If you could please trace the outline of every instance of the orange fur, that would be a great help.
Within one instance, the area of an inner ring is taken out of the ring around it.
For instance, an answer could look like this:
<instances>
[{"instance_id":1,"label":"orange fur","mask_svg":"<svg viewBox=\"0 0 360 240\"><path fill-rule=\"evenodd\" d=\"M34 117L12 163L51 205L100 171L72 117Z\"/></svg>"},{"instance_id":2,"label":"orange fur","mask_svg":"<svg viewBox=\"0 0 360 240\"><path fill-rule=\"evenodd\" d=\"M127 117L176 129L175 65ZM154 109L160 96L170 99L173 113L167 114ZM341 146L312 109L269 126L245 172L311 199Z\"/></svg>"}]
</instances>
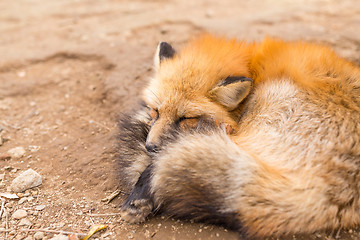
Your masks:
<instances>
[{"instance_id":1,"label":"orange fur","mask_svg":"<svg viewBox=\"0 0 360 240\"><path fill-rule=\"evenodd\" d=\"M209 99L208 92L212 89L222 80L229 76L243 76L252 78L254 82L254 89L259 84L265 81L287 77L305 88L321 88L330 91L345 88L349 90L360 86L359 79L360 71L350 63L336 55L333 51L326 47L304 42L286 42L269 38L260 43L254 43L248 44L243 41L229 40L209 35L205 35L190 42L181 52L171 59L167 59L161 64L154 79L145 91L144 100L150 107L158 109L166 120L162 121L163 125L159 129L164 129L178 118L182 116L191 117L208 116L217 121L226 123L237 130L236 118L240 115L238 111L229 112L224 107ZM160 130L153 135L160 135L164 132ZM241 104L237 110L242 111ZM342 84L346 79L346 85Z\"/></svg>"},{"instance_id":2,"label":"orange fur","mask_svg":"<svg viewBox=\"0 0 360 240\"><path fill-rule=\"evenodd\" d=\"M182 217L189 208L194 219L208 219L202 208L196 208L197 204L209 205L225 216L222 220L233 217L244 225L250 235L263 236L315 231L320 229L346 227L360 224L360 87L360 69L337 55L325 46L303 42L286 42L270 38L258 43L249 43L206 35L192 41L174 57L163 60L156 70L156 75L144 92L144 100L156 113L147 138L156 141L182 119L187 119L180 125L182 130L194 127L199 119L206 118L225 127L227 135L222 133L196 134L182 134L177 142L169 145L156 159L152 182L152 190L155 196L155 202L160 206L164 204L169 213ZM230 76L242 76L254 79L252 89L247 98L231 111L209 93L220 87L230 87L219 93L231 95L239 90L238 85L230 81L223 83ZM209 194L201 192L209 187Z\"/></svg>"},{"instance_id":3,"label":"orange fur","mask_svg":"<svg viewBox=\"0 0 360 240\"><path fill-rule=\"evenodd\" d=\"M297 82L309 87L324 87L324 85L335 84L347 78L359 76L359 70L349 62L336 55L330 48L320 45L303 42L286 42L279 40L267 38L264 42L260 43L255 46L253 56L251 62L251 72L256 84L259 82L277 78L288 77Z\"/></svg>"}]
</instances>

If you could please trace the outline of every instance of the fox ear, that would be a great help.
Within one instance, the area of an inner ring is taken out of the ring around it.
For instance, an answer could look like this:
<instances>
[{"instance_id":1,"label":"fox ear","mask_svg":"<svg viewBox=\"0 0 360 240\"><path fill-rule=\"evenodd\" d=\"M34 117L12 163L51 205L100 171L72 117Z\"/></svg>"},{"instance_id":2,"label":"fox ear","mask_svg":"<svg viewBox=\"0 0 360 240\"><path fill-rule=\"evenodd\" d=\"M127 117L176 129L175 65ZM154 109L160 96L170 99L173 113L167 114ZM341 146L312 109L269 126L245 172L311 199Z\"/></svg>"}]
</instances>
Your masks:
<instances>
[{"instance_id":1,"label":"fox ear","mask_svg":"<svg viewBox=\"0 0 360 240\"><path fill-rule=\"evenodd\" d=\"M240 103L250 92L252 87L253 80L249 78L245 77L231 77L229 76L209 92L211 98L224 106L230 110L234 110Z\"/></svg>"},{"instance_id":2,"label":"fox ear","mask_svg":"<svg viewBox=\"0 0 360 240\"><path fill-rule=\"evenodd\" d=\"M165 42L160 42L157 48L154 58L154 63L156 68L158 68L163 60L166 59L171 58L175 55L175 51L171 45Z\"/></svg>"}]
</instances>

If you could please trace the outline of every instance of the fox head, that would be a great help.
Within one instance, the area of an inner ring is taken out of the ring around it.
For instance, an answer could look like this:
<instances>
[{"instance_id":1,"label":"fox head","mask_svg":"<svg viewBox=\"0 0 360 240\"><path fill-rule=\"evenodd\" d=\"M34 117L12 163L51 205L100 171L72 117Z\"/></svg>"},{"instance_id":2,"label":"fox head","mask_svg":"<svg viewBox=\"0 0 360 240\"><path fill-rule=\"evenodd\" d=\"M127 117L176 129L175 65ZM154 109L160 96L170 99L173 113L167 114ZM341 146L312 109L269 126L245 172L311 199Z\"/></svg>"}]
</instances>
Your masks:
<instances>
[{"instance_id":1,"label":"fox head","mask_svg":"<svg viewBox=\"0 0 360 240\"><path fill-rule=\"evenodd\" d=\"M155 152L161 143L161 136L173 128L187 129L195 127L201 119L212 120L219 124L224 124L229 129L236 129L235 119L231 114L249 93L252 86L249 70L250 49L242 42L231 41L210 36L205 36L193 41L178 54L170 44L163 42L159 44L154 58L156 74L144 92L144 100L150 110L151 122L151 127L146 140L146 149L150 152Z\"/></svg>"}]
</instances>

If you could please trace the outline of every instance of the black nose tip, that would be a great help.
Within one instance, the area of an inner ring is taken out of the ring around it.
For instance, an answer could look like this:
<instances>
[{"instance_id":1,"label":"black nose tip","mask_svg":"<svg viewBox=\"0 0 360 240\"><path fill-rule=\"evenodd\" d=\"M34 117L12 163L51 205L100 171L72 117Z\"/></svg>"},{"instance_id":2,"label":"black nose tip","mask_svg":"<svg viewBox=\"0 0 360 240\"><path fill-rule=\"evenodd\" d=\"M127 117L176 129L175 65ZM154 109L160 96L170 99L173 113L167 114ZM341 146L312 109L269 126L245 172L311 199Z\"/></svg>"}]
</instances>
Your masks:
<instances>
[{"instance_id":1,"label":"black nose tip","mask_svg":"<svg viewBox=\"0 0 360 240\"><path fill-rule=\"evenodd\" d=\"M146 144L146 146L145 146L147 151L150 152L157 152L158 148L155 144Z\"/></svg>"}]
</instances>

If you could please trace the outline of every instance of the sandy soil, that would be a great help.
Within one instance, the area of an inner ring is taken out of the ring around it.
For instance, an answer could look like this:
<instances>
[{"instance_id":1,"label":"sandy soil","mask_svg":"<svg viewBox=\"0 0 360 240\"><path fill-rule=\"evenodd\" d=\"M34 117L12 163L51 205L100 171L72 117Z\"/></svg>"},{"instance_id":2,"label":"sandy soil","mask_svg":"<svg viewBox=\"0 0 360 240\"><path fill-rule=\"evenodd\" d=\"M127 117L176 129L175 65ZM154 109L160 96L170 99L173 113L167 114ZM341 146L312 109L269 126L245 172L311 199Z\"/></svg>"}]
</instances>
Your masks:
<instances>
[{"instance_id":1,"label":"sandy soil","mask_svg":"<svg viewBox=\"0 0 360 240\"><path fill-rule=\"evenodd\" d=\"M142 88L152 74L152 58L158 41L168 41L178 48L189 39L205 31L250 40L259 40L266 36L274 36L286 39L302 39L331 45L341 55L360 64L360 4L357 0L341 1L320 0L240 1L235 0L213 1L158 0L154 1L90 0L65 0L59 1L19 0L15 1L0 1L0 127L4 142L0 147L0 156L6 154L9 149L21 146L27 151L22 158L0 159L0 193L8 192L11 181L23 171L32 168L43 176L43 184L20 195L24 200L4 200L3 213L0 223L0 239L32 239L35 232L21 231L25 229L44 229L86 233L93 224L107 224L109 229L95 234L94 239L238 239L239 235L223 228L201 224L189 223L157 217L142 225L130 225L119 219L117 206L126 198L126 191L109 204L101 201L115 191L119 183L114 166L116 117L120 112L129 111L138 100ZM334 239L337 233L320 232L307 236L287 236L282 239ZM18 209L26 209L31 226L19 226L20 220L12 219L12 213ZM340 239L360 239L360 229L344 229L339 232ZM55 233L46 233L44 239L51 239Z\"/></svg>"}]
</instances>

